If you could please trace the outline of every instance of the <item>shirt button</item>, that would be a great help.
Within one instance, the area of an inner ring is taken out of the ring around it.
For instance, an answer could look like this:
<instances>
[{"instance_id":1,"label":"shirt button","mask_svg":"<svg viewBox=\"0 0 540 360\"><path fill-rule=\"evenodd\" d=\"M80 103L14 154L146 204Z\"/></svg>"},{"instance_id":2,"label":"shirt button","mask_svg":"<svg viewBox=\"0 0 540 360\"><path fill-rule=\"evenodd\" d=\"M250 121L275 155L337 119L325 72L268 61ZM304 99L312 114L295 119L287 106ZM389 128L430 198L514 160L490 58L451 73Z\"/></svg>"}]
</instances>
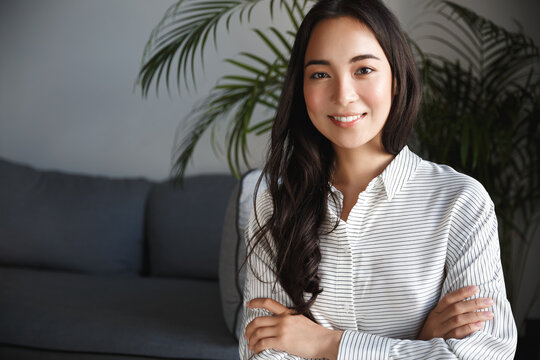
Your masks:
<instances>
[{"instance_id":1,"label":"shirt button","mask_svg":"<svg viewBox=\"0 0 540 360\"><path fill-rule=\"evenodd\" d=\"M348 313L350 310L350 306L347 302L347 304L344 304L343 307L344 311Z\"/></svg>"}]
</instances>

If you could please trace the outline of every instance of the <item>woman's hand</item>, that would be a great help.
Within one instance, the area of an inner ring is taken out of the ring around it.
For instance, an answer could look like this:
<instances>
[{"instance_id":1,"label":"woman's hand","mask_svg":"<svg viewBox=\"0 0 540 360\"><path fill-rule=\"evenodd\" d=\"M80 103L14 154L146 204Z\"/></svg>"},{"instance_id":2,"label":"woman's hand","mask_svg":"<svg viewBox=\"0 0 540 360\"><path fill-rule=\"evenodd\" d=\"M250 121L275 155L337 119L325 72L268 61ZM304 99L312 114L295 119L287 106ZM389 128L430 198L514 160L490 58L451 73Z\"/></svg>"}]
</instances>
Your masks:
<instances>
[{"instance_id":1,"label":"woman's hand","mask_svg":"<svg viewBox=\"0 0 540 360\"><path fill-rule=\"evenodd\" d=\"M434 338L444 338L445 340L451 338L461 339L479 330L484 326L484 322L493 318L493 312L489 311L476 311L490 307L494 302L488 298L480 298L464 301L463 300L477 293L478 289L474 286L470 286L459 289L444 296L434 309L430 313L418 337L419 340L428 340Z\"/></svg>"},{"instance_id":2,"label":"woman's hand","mask_svg":"<svg viewBox=\"0 0 540 360\"><path fill-rule=\"evenodd\" d=\"M293 315L293 311L274 300L269 298L260 298L251 300L248 304L248 308L261 308L270 311L275 316L267 316L257 317L247 325L245 332L245 336L248 340L248 348L255 353L259 353L267 349L273 349L286 352L290 354L306 358L321 358L336 359L338 353L340 340L343 332L329 329L317 324L306 317L302 315Z\"/></svg>"}]
</instances>

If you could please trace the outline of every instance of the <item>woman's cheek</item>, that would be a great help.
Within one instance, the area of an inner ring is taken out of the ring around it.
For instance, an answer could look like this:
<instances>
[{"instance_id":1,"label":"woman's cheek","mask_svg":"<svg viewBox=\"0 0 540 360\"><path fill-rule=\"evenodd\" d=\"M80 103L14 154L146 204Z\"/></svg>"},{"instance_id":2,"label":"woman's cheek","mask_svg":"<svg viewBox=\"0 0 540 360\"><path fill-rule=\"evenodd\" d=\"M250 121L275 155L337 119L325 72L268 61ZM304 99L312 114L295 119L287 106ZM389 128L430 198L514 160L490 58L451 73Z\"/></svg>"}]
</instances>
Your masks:
<instances>
[{"instance_id":1,"label":"woman's cheek","mask_svg":"<svg viewBox=\"0 0 540 360\"><path fill-rule=\"evenodd\" d=\"M325 105L324 96L324 90L319 87L308 86L304 88L304 95L307 109L309 114L314 114L318 113L323 110Z\"/></svg>"},{"instance_id":2,"label":"woman's cheek","mask_svg":"<svg viewBox=\"0 0 540 360\"><path fill-rule=\"evenodd\" d=\"M389 87L387 85L385 81L380 81L384 79L379 78L374 81L370 82L369 85L370 91L368 91L364 92L365 96L370 102L374 103L378 103L384 100L387 91L389 91Z\"/></svg>"},{"instance_id":3,"label":"woman's cheek","mask_svg":"<svg viewBox=\"0 0 540 360\"><path fill-rule=\"evenodd\" d=\"M367 106L369 106L372 110L380 114L385 113L386 117L390 111L392 95L391 86L391 81L387 81L384 78L384 81L377 81L370 84L369 88L363 89L362 94L362 98Z\"/></svg>"}]
</instances>

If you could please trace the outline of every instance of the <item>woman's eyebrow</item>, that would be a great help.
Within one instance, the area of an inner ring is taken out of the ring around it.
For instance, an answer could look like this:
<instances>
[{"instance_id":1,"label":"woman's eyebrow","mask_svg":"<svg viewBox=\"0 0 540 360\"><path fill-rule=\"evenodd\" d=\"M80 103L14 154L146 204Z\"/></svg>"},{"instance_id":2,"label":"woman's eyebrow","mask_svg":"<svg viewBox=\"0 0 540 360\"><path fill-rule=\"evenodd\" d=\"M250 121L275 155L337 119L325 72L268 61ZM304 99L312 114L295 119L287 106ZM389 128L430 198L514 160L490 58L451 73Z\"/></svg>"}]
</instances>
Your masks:
<instances>
[{"instance_id":1,"label":"woman's eyebrow","mask_svg":"<svg viewBox=\"0 0 540 360\"><path fill-rule=\"evenodd\" d=\"M366 59L373 59L380 60L377 56L370 54L362 54L364 55L359 55L352 58L349 63L353 64L352 63ZM330 62L326 60L311 60L305 65L304 69L311 65L330 65Z\"/></svg>"},{"instance_id":2,"label":"woman's eyebrow","mask_svg":"<svg viewBox=\"0 0 540 360\"><path fill-rule=\"evenodd\" d=\"M368 59L373 59L380 60L377 56L370 54L363 54L365 55L360 55L353 57L350 61L350 63L353 63L361 60Z\"/></svg>"}]
</instances>

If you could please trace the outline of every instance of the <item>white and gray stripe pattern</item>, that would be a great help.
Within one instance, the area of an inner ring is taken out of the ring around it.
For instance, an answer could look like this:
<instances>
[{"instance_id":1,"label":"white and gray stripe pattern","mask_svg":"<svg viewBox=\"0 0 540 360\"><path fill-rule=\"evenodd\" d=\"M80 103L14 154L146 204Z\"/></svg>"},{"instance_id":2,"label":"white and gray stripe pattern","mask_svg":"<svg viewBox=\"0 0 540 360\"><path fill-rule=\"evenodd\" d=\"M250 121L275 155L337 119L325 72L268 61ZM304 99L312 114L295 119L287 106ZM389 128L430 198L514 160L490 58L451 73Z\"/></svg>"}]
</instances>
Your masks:
<instances>
[{"instance_id":1,"label":"white and gray stripe pattern","mask_svg":"<svg viewBox=\"0 0 540 360\"><path fill-rule=\"evenodd\" d=\"M383 173L371 181L351 211L346 222L340 219L336 230L320 239L322 258L319 269L323 291L312 306L312 313L319 323L328 328L345 330L339 348L338 359L513 359L517 340L517 331L505 290L504 280L501 266L496 217L493 204L485 189L475 180L448 167L424 161L405 147L386 168ZM445 294L468 285L478 285L479 293L474 297L490 297L495 301L490 310L494 312L494 318L486 323L483 329L462 340L437 338L429 341L415 340L428 314ZM247 265L247 277L244 289L244 303L254 298L270 297L287 306L293 305L289 297L275 280L272 262L268 253L257 247L249 262L258 275L259 280ZM256 356L248 350L246 340L242 335L239 349L241 359L299 359L294 356L274 350L267 350ZM270 194L266 191L258 197L256 211L262 223L272 214L272 204ZM337 205L329 201L328 217L322 230L330 230L337 219L343 196L335 187L331 188L341 202ZM243 330L254 317L268 315L267 311L259 309L248 309L244 308ZM258 224L252 215L246 230L246 238L250 239Z\"/></svg>"}]
</instances>

